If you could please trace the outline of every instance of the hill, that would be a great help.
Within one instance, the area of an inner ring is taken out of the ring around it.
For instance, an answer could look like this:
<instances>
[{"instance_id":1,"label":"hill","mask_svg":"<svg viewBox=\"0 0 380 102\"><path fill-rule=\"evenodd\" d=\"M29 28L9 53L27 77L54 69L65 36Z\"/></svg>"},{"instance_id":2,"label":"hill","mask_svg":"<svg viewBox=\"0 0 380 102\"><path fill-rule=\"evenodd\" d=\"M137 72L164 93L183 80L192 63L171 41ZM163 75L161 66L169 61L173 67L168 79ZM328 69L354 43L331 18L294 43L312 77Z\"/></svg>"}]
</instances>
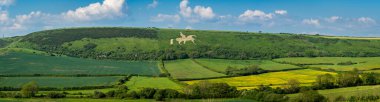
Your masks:
<instances>
[{"instance_id":1,"label":"hill","mask_svg":"<svg viewBox=\"0 0 380 102\"><path fill-rule=\"evenodd\" d=\"M19 38L21 40L14 40L11 42L3 40L0 41L0 47L8 45L8 47L29 48L42 51L76 57L100 59L144 60L166 60L190 58L211 58L234 59L268 59L288 57L369 57L380 56L380 40L372 39L373 40L361 39L352 39L348 37L342 38L333 38L324 36L314 35L286 34L264 33L237 32L227 31L188 30L180 29L139 28L120 27L97 27L93 28L71 28L50 30L35 32ZM188 42L185 44L179 45L175 39L180 37L180 32L186 35L195 35L195 44ZM172 45L169 43L172 38L174 41Z\"/></svg>"}]
</instances>

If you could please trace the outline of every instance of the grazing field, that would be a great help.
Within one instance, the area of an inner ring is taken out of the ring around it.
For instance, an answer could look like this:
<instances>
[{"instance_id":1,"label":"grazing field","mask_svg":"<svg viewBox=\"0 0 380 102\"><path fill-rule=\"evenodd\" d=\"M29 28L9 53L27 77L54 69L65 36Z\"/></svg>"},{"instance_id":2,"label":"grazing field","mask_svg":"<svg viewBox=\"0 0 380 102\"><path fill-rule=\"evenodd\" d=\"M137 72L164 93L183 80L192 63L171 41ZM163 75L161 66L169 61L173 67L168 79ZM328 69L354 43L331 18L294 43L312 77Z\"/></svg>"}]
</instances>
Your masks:
<instances>
[{"instance_id":1,"label":"grazing field","mask_svg":"<svg viewBox=\"0 0 380 102\"><path fill-rule=\"evenodd\" d=\"M282 62L296 64L303 64L310 67L313 67L325 69L333 69L339 71L349 71L353 69L354 68L356 68L360 70L370 70L376 68L380 68L380 57L318 57L312 58L302 57L304 58L299 57L297 58L285 58L275 59L276 62ZM358 64L346 65L338 65L338 63L347 62L349 61L354 62Z\"/></svg>"},{"instance_id":2,"label":"grazing field","mask_svg":"<svg viewBox=\"0 0 380 102\"><path fill-rule=\"evenodd\" d=\"M0 73L3 75L29 75L38 74L61 75L68 75L83 74L100 75L123 74L130 74L151 75L158 75L160 72L155 61L127 61L105 60L101 60L85 59L66 57L61 57L43 56L30 54L20 53L8 53L0 56Z\"/></svg>"},{"instance_id":3,"label":"grazing field","mask_svg":"<svg viewBox=\"0 0 380 102\"><path fill-rule=\"evenodd\" d=\"M350 87L342 88L332 89L322 90L318 90L319 93L329 98L330 99L334 99L339 96L347 97L354 96L372 95L380 95L379 90L380 92L380 85L376 85L374 86L362 86ZM297 97L298 94L289 94L291 95L287 95L292 98Z\"/></svg>"},{"instance_id":4,"label":"grazing field","mask_svg":"<svg viewBox=\"0 0 380 102\"><path fill-rule=\"evenodd\" d=\"M136 77L133 77L128 81L124 84L127 85L129 89L136 90L137 90L144 88L149 88L166 89L172 89L179 90L183 87L181 86L169 79L165 77L141 77L134 76Z\"/></svg>"},{"instance_id":5,"label":"grazing field","mask_svg":"<svg viewBox=\"0 0 380 102\"><path fill-rule=\"evenodd\" d=\"M219 72L225 72L228 66L236 68L243 68L252 65L257 65L261 68L265 70L275 71L280 70L297 69L301 67L299 67L294 65L286 64L282 64L270 61L271 60L235 60L217 59L197 59L195 60L204 66L205 66Z\"/></svg>"},{"instance_id":6,"label":"grazing field","mask_svg":"<svg viewBox=\"0 0 380 102\"><path fill-rule=\"evenodd\" d=\"M268 73L256 75L244 76L225 78L211 79L203 80L183 81L188 84L192 84L196 82L202 81L217 82L215 83L222 82L226 83L232 86L237 86L239 90L240 89L249 89L257 87L259 85L272 85L276 87L279 86L286 84L289 79L296 79L300 81L303 85L309 85L313 82L314 82L317 76L320 75L328 73L332 74L336 74L335 73L329 72L319 71L307 69L303 70L299 70L287 71Z\"/></svg>"},{"instance_id":7,"label":"grazing field","mask_svg":"<svg viewBox=\"0 0 380 102\"><path fill-rule=\"evenodd\" d=\"M189 79L206 78L219 77L226 76L226 75L209 70L196 63L189 59L186 59L184 60L166 61L165 63L165 67L171 75L173 77L177 79Z\"/></svg>"},{"instance_id":8,"label":"grazing field","mask_svg":"<svg viewBox=\"0 0 380 102\"><path fill-rule=\"evenodd\" d=\"M29 82L34 81L40 86L38 87L53 87L57 88L70 87L92 86L109 86L114 84L122 77L118 77L114 76L116 77L0 77L0 88L1 86L14 87L20 87L24 84Z\"/></svg>"},{"instance_id":9,"label":"grazing field","mask_svg":"<svg viewBox=\"0 0 380 102\"><path fill-rule=\"evenodd\" d=\"M97 45L95 49L97 51L104 52L120 50L124 50L128 52L130 52L134 50L147 51L159 50L158 49L158 41L156 40L151 39L147 38L105 38L95 39L85 38L83 39L65 43L64 42L63 47L66 47L72 50L83 49L84 49L84 46L89 43L92 43ZM148 47L145 46L150 46Z\"/></svg>"}]
</instances>

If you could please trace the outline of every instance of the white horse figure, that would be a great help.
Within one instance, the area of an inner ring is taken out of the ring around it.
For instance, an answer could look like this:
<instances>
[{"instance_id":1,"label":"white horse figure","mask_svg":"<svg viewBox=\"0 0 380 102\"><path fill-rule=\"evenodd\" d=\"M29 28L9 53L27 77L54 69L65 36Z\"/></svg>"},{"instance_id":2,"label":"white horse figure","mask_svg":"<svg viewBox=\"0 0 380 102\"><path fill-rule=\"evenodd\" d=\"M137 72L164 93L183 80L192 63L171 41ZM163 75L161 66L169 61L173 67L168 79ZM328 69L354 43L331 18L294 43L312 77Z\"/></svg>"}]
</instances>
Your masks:
<instances>
[{"instance_id":1,"label":"white horse figure","mask_svg":"<svg viewBox=\"0 0 380 102\"><path fill-rule=\"evenodd\" d=\"M177 43L181 45L182 41L184 45L185 44L186 44L187 41L192 41L195 45L195 41L194 37L196 37L196 35L191 35L187 36L183 34L182 33L181 31L180 34L181 37L180 38L176 38L176 41L179 42Z\"/></svg>"}]
</instances>

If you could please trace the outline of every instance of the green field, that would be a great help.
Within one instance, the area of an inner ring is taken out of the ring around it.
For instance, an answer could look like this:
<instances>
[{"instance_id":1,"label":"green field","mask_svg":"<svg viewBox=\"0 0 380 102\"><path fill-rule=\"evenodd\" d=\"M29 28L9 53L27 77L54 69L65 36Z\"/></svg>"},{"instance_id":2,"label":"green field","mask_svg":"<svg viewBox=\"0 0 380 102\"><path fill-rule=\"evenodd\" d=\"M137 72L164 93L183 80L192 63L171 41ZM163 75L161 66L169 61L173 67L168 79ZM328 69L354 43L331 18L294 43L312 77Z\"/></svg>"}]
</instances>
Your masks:
<instances>
[{"instance_id":1,"label":"green field","mask_svg":"<svg viewBox=\"0 0 380 102\"><path fill-rule=\"evenodd\" d=\"M226 68L229 66L236 68L243 68L252 65L257 65L261 68L265 70L276 71L280 70L297 69L301 67L299 67L294 65L286 64L282 64L270 61L271 60L235 60L217 59L196 59L196 61L200 63L200 64L217 71L220 72L225 72Z\"/></svg>"},{"instance_id":2,"label":"green field","mask_svg":"<svg viewBox=\"0 0 380 102\"><path fill-rule=\"evenodd\" d=\"M165 77L141 77L135 76L137 77L132 77L129 81L124 84L127 85L129 89L136 90L138 90L144 88L149 88L166 89L170 89L181 90L182 86L181 86L176 83Z\"/></svg>"},{"instance_id":3,"label":"green field","mask_svg":"<svg viewBox=\"0 0 380 102\"><path fill-rule=\"evenodd\" d=\"M130 74L151 75L158 75L160 72L155 61L127 61L105 60L101 60L85 59L66 57L61 57L43 56L30 54L20 53L8 53L6 54L0 55L0 73L4 75L29 75L38 74L61 75L67 75L84 74L99 75L122 74Z\"/></svg>"},{"instance_id":4,"label":"green field","mask_svg":"<svg viewBox=\"0 0 380 102\"><path fill-rule=\"evenodd\" d=\"M57 88L70 87L92 86L108 86L116 84L116 82L122 77L0 77L0 87L4 86L11 87L20 87L24 84L29 82L34 81L40 86L38 87L53 87Z\"/></svg>"},{"instance_id":5,"label":"green field","mask_svg":"<svg viewBox=\"0 0 380 102\"><path fill-rule=\"evenodd\" d=\"M62 99L47 99L49 98L43 99L22 99L4 98L0 98L0 101L3 102L156 102L155 100L151 99L87 99L89 98L81 99L72 99L68 98ZM234 99L230 98L232 99L185 99L174 99L166 100L169 102L257 102L257 101L246 99Z\"/></svg>"},{"instance_id":6,"label":"green field","mask_svg":"<svg viewBox=\"0 0 380 102\"><path fill-rule=\"evenodd\" d=\"M380 95L379 90L380 92L380 85L377 85L373 86L360 86L352 87L340 88L334 89L318 90L319 93L327 97L331 100L334 99L339 96L347 97L354 96L372 95ZM291 98L297 97L298 94L289 94L291 95L287 95Z\"/></svg>"},{"instance_id":7,"label":"green field","mask_svg":"<svg viewBox=\"0 0 380 102\"><path fill-rule=\"evenodd\" d=\"M296 64L310 64L306 66L319 68L326 69L330 68L339 71L349 71L353 69L354 68L356 68L360 70L370 70L376 68L380 68L380 57L318 57L312 58L302 57L304 58L299 57L297 58L285 58L275 59L274 61L278 62L282 62ZM358 64L348 65L338 65L338 63L345 62L346 62L349 61L355 62ZM330 63L335 65L316 65L320 63Z\"/></svg>"},{"instance_id":8,"label":"green field","mask_svg":"<svg viewBox=\"0 0 380 102\"><path fill-rule=\"evenodd\" d=\"M286 84L289 79L296 79L300 81L303 85L311 85L312 82L314 82L318 75L327 74L325 73L335 74L335 73L319 71L307 69L303 70L299 70L287 71L268 73L256 75L245 76L235 77L225 78L211 79L203 80L183 81L188 84L192 84L201 81L206 81L219 83L217 82L223 82L228 84L232 86L237 86L239 90L240 89L250 89L255 88L259 85L271 85L276 87L280 87L282 85Z\"/></svg>"},{"instance_id":9,"label":"green field","mask_svg":"<svg viewBox=\"0 0 380 102\"><path fill-rule=\"evenodd\" d=\"M185 60L165 61L165 67L171 75L173 77L177 79L191 79L204 78L219 77L226 76L226 75L209 70L196 63L189 59L187 59Z\"/></svg>"},{"instance_id":10,"label":"green field","mask_svg":"<svg viewBox=\"0 0 380 102\"><path fill-rule=\"evenodd\" d=\"M95 39L85 38L83 39L65 43L64 42L63 47L66 47L71 50L84 49L83 46L89 43L92 43L97 45L95 49L97 51L103 52L120 50L124 50L128 52L130 52L134 50L147 51L151 51L158 50L158 41L156 40L145 38L105 38ZM146 47L146 46L150 46L151 47Z\"/></svg>"}]
</instances>

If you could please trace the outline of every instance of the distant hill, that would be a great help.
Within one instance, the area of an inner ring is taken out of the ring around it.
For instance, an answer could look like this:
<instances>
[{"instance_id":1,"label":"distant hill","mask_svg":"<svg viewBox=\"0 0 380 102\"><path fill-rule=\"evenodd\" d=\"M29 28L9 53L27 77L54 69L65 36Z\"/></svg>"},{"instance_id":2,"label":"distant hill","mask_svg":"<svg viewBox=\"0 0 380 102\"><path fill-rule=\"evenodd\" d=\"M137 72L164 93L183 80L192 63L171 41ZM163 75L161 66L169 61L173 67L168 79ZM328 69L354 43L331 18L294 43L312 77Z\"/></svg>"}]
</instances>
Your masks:
<instances>
[{"instance_id":1,"label":"distant hill","mask_svg":"<svg viewBox=\"0 0 380 102\"><path fill-rule=\"evenodd\" d=\"M93 28L73 28L49 30L36 32L17 38L18 40L0 40L0 47L26 48L76 57L100 59L146 60L173 59L196 58L212 58L235 59L267 59L287 57L315 57L319 56L340 57L357 57L380 56L380 40L373 39L371 40L364 39L334 38L324 36L312 35L286 34L262 33L235 32L229 31L186 30L184 29L170 29L148 28L109 27L95 27ZM190 40L185 44L179 45L175 39L180 37L180 31L185 35L196 35L194 45ZM173 39L173 45L169 44L171 39Z\"/></svg>"}]
</instances>

